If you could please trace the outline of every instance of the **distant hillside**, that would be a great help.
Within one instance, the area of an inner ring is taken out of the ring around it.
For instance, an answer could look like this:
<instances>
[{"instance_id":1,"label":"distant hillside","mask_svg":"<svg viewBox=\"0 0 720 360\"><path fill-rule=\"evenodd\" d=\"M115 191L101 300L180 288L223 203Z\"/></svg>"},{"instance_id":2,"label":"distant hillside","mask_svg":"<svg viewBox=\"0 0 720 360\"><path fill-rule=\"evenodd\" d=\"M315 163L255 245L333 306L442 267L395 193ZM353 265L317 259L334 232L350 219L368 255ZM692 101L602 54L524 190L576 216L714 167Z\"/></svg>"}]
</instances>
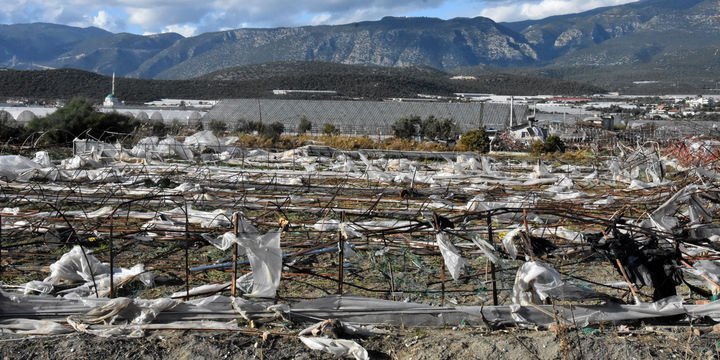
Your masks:
<instances>
[{"instance_id":1,"label":"distant hillside","mask_svg":"<svg viewBox=\"0 0 720 360\"><path fill-rule=\"evenodd\" d=\"M191 79L239 66L279 62L305 61L355 65L370 65L397 68L431 68L450 72L495 69L500 72L540 76L546 73L565 80L598 81L597 85L613 90L632 88L632 82L649 80L676 87L702 89L709 83L720 81L720 0L642 0L622 5L595 9L586 12L512 23L497 23L485 17L448 19L387 17L377 21L367 21L341 25L256 29L244 28L203 34L186 38L176 34L147 35L115 34L96 28L81 28L49 24L0 25L0 68L25 69L75 68L109 75L115 71L119 76L148 79ZM364 74L365 78L386 76L377 69L375 74ZM295 79L305 86L306 80Z\"/></svg>"},{"instance_id":2,"label":"distant hillside","mask_svg":"<svg viewBox=\"0 0 720 360\"><path fill-rule=\"evenodd\" d=\"M184 98L207 99L257 97L272 97L272 89L336 90L343 97L375 99L393 97L414 97L418 94L449 95L458 92L476 92L506 94L589 94L604 91L600 88L573 82L515 75L483 75L474 80L450 80L452 75L428 68L405 68L401 69L319 63L275 63L236 68L192 80L148 80L125 78L118 78L116 82L116 96L129 103L143 102L163 98ZM78 70L62 69L60 70L30 71L0 70L0 98L67 99L77 95L101 101L110 90L110 77Z\"/></svg>"}]
</instances>

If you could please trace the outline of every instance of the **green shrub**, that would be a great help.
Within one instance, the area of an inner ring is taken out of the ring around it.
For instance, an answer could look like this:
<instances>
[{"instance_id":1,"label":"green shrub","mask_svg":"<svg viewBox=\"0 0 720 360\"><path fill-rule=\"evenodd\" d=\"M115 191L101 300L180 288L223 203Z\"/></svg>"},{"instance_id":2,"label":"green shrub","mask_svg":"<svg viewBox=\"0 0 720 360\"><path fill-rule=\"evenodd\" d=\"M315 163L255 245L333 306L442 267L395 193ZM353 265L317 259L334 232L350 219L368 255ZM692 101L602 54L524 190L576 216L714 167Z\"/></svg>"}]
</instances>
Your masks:
<instances>
[{"instance_id":1,"label":"green shrub","mask_svg":"<svg viewBox=\"0 0 720 360\"><path fill-rule=\"evenodd\" d=\"M487 153L490 149L490 140L485 129L481 128L482 129L471 130L463 134L459 140L459 144L461 148L467 151L475 151L483 153Z\"/></svg>"},{"instance_id":2,"label":"green shrub","mask_svg":"<svg viewBox=\"0 0 720 360\"><path fill-rule=\"evenodd\" d=\"M545 140L543 147L543 151L547 153L554 152L561 152L561 153L565 152L566 146L560 137L556 135L549 135Z\"/></svg>"},{"instance_id":3,"label":"green shrub","mask_svg":"<svg viewBox=\"0 0 720 360\"><path fill-rule=\"evenodd\" d=\"M84 134L107 141L112 141L120 139L126 134L133 132L140 123L133 118L116 112L108 113L99 112L89 100L81 98L74 98L65 106L47 116L34 119L28 123L28 128L33 131L46 133L43 139L48 145L68 144L75 138Z\"/></svg>"},{"instance_id":4,"label":"green shrub","mask_svg":"<svg viewBox=\"0 0 720 360\"><path fill-rule=\"evenodd\" d=\"M219 136L223 135L227 129L227 124L223 121L214 119L209 122L208 126L210 131L212 131L214 135Z\"/></svg>"},{"instance_id":5,"label":"green shrub","mask_svg":"<svg viewBox=\"0 0 720 360\"><path fill-rule=\"evenodd\" d=\"M268 125L260 124L261 128L259 132L265 137L271 140L273 143L278 141L285 129L283 124L279 122L274 122Z\"/></svg>"},{"instance_id":6,"label":"green shrub","mask_svg":"<svg viewBox=\"0 0 720 360\"><path fill-rule=\"evenodd\" d=\"M332 136L339 135L340 133L339 129L332 124L328 123L325 123L323 127L323 134L325 135Z\"/></svg>"},{"instance_id":7,"label":"green shrub","mask_svg":"<svg viewBox=\"0 0 720 360\"><path fill-rule=\"evenodd\" d=\"M303 116L300 121L298 125L297 132L299 134L303 134L312 130L312 122L310 122L307 118Z\"/></svg>"},{"instance_id":8,"label":"green shrub","mask_svg":"<svg viewBox=\"0 0 720 360\"><path fill-rule=\"evenodd\" d=\"M399 119L393 123L392 127L395 137L401 139L412 139L417 136L422 135L422 119L418 116L410 116Z\"/></svg>"}]
</instances>

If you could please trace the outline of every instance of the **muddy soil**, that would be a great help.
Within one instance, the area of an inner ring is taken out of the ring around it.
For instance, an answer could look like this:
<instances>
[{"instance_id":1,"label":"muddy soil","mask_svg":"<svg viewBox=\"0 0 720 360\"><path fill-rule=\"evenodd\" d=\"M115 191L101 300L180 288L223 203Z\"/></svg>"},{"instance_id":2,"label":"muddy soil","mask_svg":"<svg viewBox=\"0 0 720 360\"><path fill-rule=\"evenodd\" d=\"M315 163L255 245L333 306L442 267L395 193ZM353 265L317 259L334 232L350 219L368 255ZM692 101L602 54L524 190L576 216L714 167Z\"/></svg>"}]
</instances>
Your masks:
<instances>
[{"instance_id":1,"label":"muddy soil","mask_svg":"<svg viewBox=\"0 0 720 360\"><path fill-rule=\"evenodd\" d=\"M371 359L425 359L429 360L452 359L705 359L718 358L720 335L707 329L680 328L660 329L647 327L624 332L602 329L567 330L557 333L551 331L511 330L490 332L473 329L395 329L393 335L385 335L357 341L368 350ZM197 332L163 332L148 333L143 338L103 338L82 334L45 337L18 337L4 334L0 340L0 358L5 359L336 359L334 355L308 349L294 336L271 336L266 339L237 333Z\"/></svg>"}]
</instances>

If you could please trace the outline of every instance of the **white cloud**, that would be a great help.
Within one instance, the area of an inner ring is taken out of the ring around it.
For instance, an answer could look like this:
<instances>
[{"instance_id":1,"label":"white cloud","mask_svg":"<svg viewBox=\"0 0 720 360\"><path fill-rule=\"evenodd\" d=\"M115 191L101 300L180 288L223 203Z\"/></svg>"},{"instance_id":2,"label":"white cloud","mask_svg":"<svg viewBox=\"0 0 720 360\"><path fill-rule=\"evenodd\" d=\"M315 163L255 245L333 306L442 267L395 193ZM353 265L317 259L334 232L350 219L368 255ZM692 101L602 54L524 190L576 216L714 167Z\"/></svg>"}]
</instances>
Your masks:
<instances>
[{"instance_id":1,"label":"white cloud","mask_svg":"<svg viewBox=\"0 0 720 360\"><path fill-rule=\"evenodd\" d=\"M114 26L114 21L111 17L106 11L102 10L98 11L97 15L92 18L92 24L97 27L106 29L115 27Z\"/></svg>"},{"instance_id":2,"label":"white cloud","mask_svg":"<svg viewBox=\"0 0 720 360\"><path fill-rule=\"evenodd\" d=\"M36 22L41 21L86 26L97 26L112 31L127 31L139 33L158 33L170 30L185 34L248 27L271 27L331 24L339 24L368 20L377 20L385 16L406 16L410 14L422 14L426 16L473 16L477 14L490 17L497 21L537 18L558 14L585 10L596 7L626 3L631 0L422 0L303 0L122 0L107 0L100 2L93 0L13 0L0 2L0 23Z\"/></svg>"},{"instance_id":3,"label":"white cloud","mask_svg":"<svg viewBox=\"0 0 720 360\"><path fill-rule=\"evenodd\" d=\"M175 24L173 25L169 25L163 28L163 32L174 32L179 34L185 37L193 36L197 34L197 27L190 25Z\"/></svg>"},{"instance_id":4,"label":"white cloud","mask_svg":"<svg viewBox=\"0 0 720 360\"><path fill-rule=\"evenodd\" d=\"M505 1L495 5L489 6L482 10L478 15L490 18L498 22L505 21L514 21L530 19L540 19L555 15L575 13L593 9L598 7L618 5L638 1L636 0L587 0L583 1L569 0L542 0L538 1Z\"/></svg>"},{"instance_id":5,"label":"white cloud","mask_svg":"<svg viewBox=\"0 0 720 360\"><path fill-rule=\"evenodd\" d=\"M316 25L325 24L332 19L332 15L329 13L324 12L316 15L311 18L310 24L312 25Z\"/></svg>"}]
</instances>

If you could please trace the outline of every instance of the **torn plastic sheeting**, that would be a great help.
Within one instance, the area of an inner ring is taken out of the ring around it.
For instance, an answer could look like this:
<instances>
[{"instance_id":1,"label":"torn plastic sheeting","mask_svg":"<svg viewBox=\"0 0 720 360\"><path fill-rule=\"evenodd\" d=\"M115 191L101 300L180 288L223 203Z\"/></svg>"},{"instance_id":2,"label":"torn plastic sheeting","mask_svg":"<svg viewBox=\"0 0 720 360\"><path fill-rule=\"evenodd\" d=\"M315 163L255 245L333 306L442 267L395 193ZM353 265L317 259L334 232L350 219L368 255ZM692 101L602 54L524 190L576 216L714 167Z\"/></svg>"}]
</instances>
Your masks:
<instances>
[{"instance_id":1,"label":"torn plastic sheeting","mask_svg":"<svg viewBox=\"0 0 720 360\"><path fill-rule=\"evenodd\" d=\"M560 319L568 324L576 323L581 326L688 314L695 318L707 316L716 320L720 320L720 300L704 305L683 305L680 297L675 296L652 303L633 305L622 305L614 303L587 305L476 306L441 307L353 296L339 296L335 295L294 304L288 309L284 305L280 309L270 308L264 304L238 298L240 306L250 319L271 318L280 312L293 318L318 321L332 318L346 323L374 325L413 326L483 326L487 323L503 326L519 325L512 317L522 318L522 324L545 326L555 323ZM152 329L212 329L217 324L237 319L238 309L233 310L232 299L222 296L215 296L186 302L179 302L167 299L150 300L148 304L136 298L132 304L125 302L125 310L117 311L107 307L102 311L94 311L87 324L101 318L113 319L114 314L118 315L111 326L89 324L91 330L104 330L116 327L116 333L125 334L135 330ZM0 289L0 308L7 314L19 314L37 319L53 320L61 325L69 315L86 315L93 309L103 309L103 305L110 303L113 299L74 299L4 293ZM37 329L43 328L18 317L10 325L0 320L0 329L11 327ZM58 328L52 325L45 328Z\"/></svg>"},{"instance_id":2,"label":"torn plastic sheeting","mask_svg":"<svg viewBox=\"0 0 720 360\"><path fill-rule=\"evenodd\" d=\"M167 298L152 300L133 299L132 304L126 300L120 303L114 302L119 300L104 298L56 297L18 294L5 292L0 289L0 307L4 314L16 314L37 319L45 319L64 324L69 315L82 316L90 320L81 322L86 324L103 317L112 320L115 313L119 315L113 321L119 327L128 324L136 324L152 322L156 323L155 329L168 329L177 328L179 322L196 328L203 328L197 325L210 321L228 321L237 319L237 312L232 310L230 298L222 296L214 296L185 302L181 302ZM274 309L268 312L273 313L278 311ZM116 304L109 306L105 306L110 303ZM0 330L3 327L0 321ZM195 324L191 326L190 320ZM87 317L88 313L93 316Z\"/></svg>"},{"instance_id":3,"label":"torn plastic sheeting","mask_svg":"<svg viewBox=\"0 0 720 360\"><path fill-rule=\"evenodd\" d=\"M362 237L361 231L381 231L389 229L402 228L418 225L418 222L401 220L389 220L385 221L372 221L348 223L344 226L348 236ZM336 231L340 229L340 223L338 220L330 219L321 219L312 226L317 231Z\"/></svg>"},{"instance_id":4,"label":"torn plastic sheeting","mask_svg":"<svg viewBox=\"0 0 720 360\"><path fill-rule=\"evenodd\" d=\"M543 290L563 285L559 273L547 264L540 262L533 261L524 263L518 270L513 288L512 302L519 305L542 304L548 296Z\"/></svg>"},{"instance_id":5,"label":"torn plastic sheeting","mask_svg":"<svg viewBox=\"0 0 720 360\"><path fill-rule=\"evenodd\" d=\"M176 299L179 298L183 298L187 296L196 296L201 295L214 294L227 289L231 288L231 281L223 284L206 284L198 286L193 288L188 291L178 291L171 294L170 298Z\"/></svg>"},{"instance_id":6,"label":"torn plastic sheeting","mask_svg":"<svg viewBox=\"0 0 720 360\"><path fill-rule=\"evenodd\" d=\"M0 157L0 178L6 178L10 180L14 180L17 176L19 174L27 170L34 169L38 169L42 167L39 164L33 161L28 158L18 155L5 155Z\"/></svg>"},{"instance_id":7,"label":"torn plastic sheeting","mask_svg":"<svg viewBox=\"0 0 720 360\"><path fill-rule=\"evenodd\" d=\"M685 314L690 312L688 307L683 306L681 297L674 296L651 303L644 303L632 305L622 305L614 303L608 303L600 305L573 305L569 306L549 305L524 306L514 305L510 307L516 325L536 325L547 327L561 319L567 325L576 324L581 327L597 324L628 321L652 318L657 318Z\"/></svg>"},{"instance_id":8,"label":"torn plastic sheeting","mask_svg":"<svg viewBox=\"0 0 720 360\"><path fill-rule=\"evenodd\" d=\"M702 278L706 281L708 287L714 295L720 294L720 289L716 284L720 283L720 265L718 265L716 261L706 260L698 260L692 265L692 269L688 269L693 274ZM703 276L710 278L714 282L707 281Z\"/></svg>"},{"instance_id":9,"label":"torn plastic sheeting","mask_svg":"<svg viewBox=\"0 0 720 360\"><path fill-rule=\"evenodd\" d=\"M116 158L119 154L121 150L121 146L118 144L110 144L105 142L94 140L76 138L73 141L73 145L74 155L85 154L89 154L95 158L103 157Z\"/></svg>"},{"instance_id":10,"label":"torn plastic sheeting","mask_svg":"<svg viewBox=\"0 0 720 360\"><path fill-rule=\"evenodd\" d=\"M349 158L345 158L343 159L339 159L339 161L332 166L331 169L332 171L345 172L357 172L359 171L353 161Z\"/></svg>"},{"instance_id":11,"label":"torn plastic sheeting","mask_svg":"<svg viewBox=\"0 0 720 360\"><path fill-rule=\"evenodd\" d=\"M505 263L495 254L495 249L490 243L483 239L478 236L473 236L471 239L475 244L483 253L487 259L491 261L492 263L501 266Z\"/></svg>"},{"instance_id":12,"label":"torn plastic sheeting","mask_svg":"<svg viewBox=\"0 0 720 360\"><path fill-rule=\"evenodd\" d=\"M285 304L281 304L279 309L277 305L267 302L257 302L238 297L232 297L230 299L232 307L237 313L247 321L271 321L277 319L284 319L284 314L289 310Z\"/></svg>"},{"instance_id":13,"label":"torn plastic sheeting","mask_svg":"<svg viewBox=\"0 0 720 360\"><path fill-rule=\"evenodd\" d=\"M136 326L153 322L157 317L161 313L176 306L178 302L170 299L164 298L153 300L149 300L122 298L111 299L107 302L91 309L85 314L68 316L67 321L76 331L87 333L102 337L120 336L139 337L144 335L142 330ZM103 327L95 330L92 326L101 324L118 325L110 328Z\"/></svg>"},{"instance_id":14,"label":"torn plastic sheeting","mask_svg":"<svg viewBox=\"0 0 720 360\"><path fill-rule=\"evenodd\" d=\"M242 233L237 236L231 232L224 235L231 241L235 241L244 248L253 273L253 291L247 296L260 297L274 297L279 286L282 269L282 251L280 247L280 231L272 231L262 235ZM237 240L231 240L234 236Z\"/></svg>"},{"instance_id":15,"label":"torn plastic sheeting","mask_svg":"<svg viewBox=\"0 0 720 360\"><path fill-rule=\"evenodd\" d=\"M291 307L290 316L302 319L320 320L331 319L358 324L388 325L395 326L456 326L462 324L468 326L484 326L488 323L499 326L536 325L546 327L560 320L567 324L576 323L580 326L663 317L684 314L705 315L720 319L720 301L705 305L683 305L680 297L672 297L652 303L645 303L634 305L622 305L614 303L607 303L599 305L542 305L522 306L518 305L504 306L471 306L439 307L413 303L349 296L329 296L296 304Z\"/></svg>"},{"instance_id":16,"label":"torn plastic sheeting","mask_svg":"<svg viewBox=\"0 0 720 360\"><path fill-rule=\"evenodd\" d=\"M545 191L555 193L564 193L569 192L575 188L573 180L567 176L563 176L560 180L556 181L553 185L545 189Z\"/></svg>"},{"instance_id":17,"label":"torn plastic sheeting","mask_svg":"<svg viewBox=\"0 0 720 360\"><path fill-rule=\"evenodd\" d=\"M85 168L98 168L104 166L99 162L89 158L78 155L74 155L72 158L64 159L60 162L59 168L65 170L79 170Z\"/></svg>"},{"instance_id":18,"label":"torn plastic sheeting","mask_svg":"<svg viewBox=\"0 0 720 360\"><path fill-rule=\"evenodd\" d=\"M66 217L67 216L80 217L90 219L98 218L107 216L111 214L113 210L113 206L105 206L96 210L89 212L79 210L75 211L68 211L64 213ZM127 214L123 214L124 217Z\"/></svg>"},{"instance_id":19,"label":"torn plastic sheeting","mask_svg":"<svg viewBox=\"0 0 720 360\"><path fill-rule=\"evenodd\" d=\"M317 336L329 330L337 335L344 335L352 337L362 337L367 338L374 335L387 334L390 332L384 330L380 330L371 325L367 326L352 324L331 319L318 322L304 329L297 334L300 336Z\"/></svg>"},{"instance_id":20,"label":"torn plastic sheeting","mask_svg":"<svg viewBox=\"0 0 720 360\"><path fill-rule=\"evenodd\" d=\"M31 160L35 162L41 167L44 168L52 167L53 166L48 153L47 151L39 151L37 153L36 151L34 158Z\"/></svg>"},{"instance_id":21,"label":"torn plastic sheeting","mask_svg":"<svg viewBox=\"0 0 720 360\"><path fill-rule=\"evenodd\" d=\"M672 232L676 228L679 223L677 217L674 216L682 205L686 205L692 209L690 214L694 214L694 223L712 221L712 218L702 204L697 194L707 189L694 184L689 185L677 192L650 214L649 219L651 225L661 231Z\"/></svg>"},{"instance_id":22,"label":"torn plastic sheeting","mask_svg":"<svg viewBox=\"0 0 720 360\"><path fill-rule=\"evenodd\" d=\"M144 138L138 141L129 152L130 155L135 157L142 158L149 158L151 154L157 151L157 146L160 140L155 136Z\"/></svg>"},{"instance_id":23,"label":"torn plastic sheeting","mask_svg":"<svg viewBox=\"0 0 720 360\"><path fill-rule=\"evenodd\" d=\"M76 245L68 252L62 255L60 259L49 266L51 274L43 281L52 284L86 282L91 282L94 276L104 274L109 272L109 266L100 262L91 252L84 253L82 247Z\"/></svg>"},{"instance_id":24,"label":"torn plastic sheeting","mask_svg":"<svg viewBox=\"0 0 720 360\"><path fill-rule=\"evenodd\" d=\"M21 285L20 288L24 294L30 294L34 293L43 294L49 294L53 291L54 287L52 284L42 281L31 281Z\"/></svg>"},{"instance_id":25,"label":"torn plastic sheeting","mask_svg":"<svg viewBox=\"0 0 720 360\"><path fill-rule=\"evenodd\" d=\"M542 237L552 235L557 237L572 242L570 243L581 244L585 243L585 235L580 232L569 230L563 227L559 227L555 228L533 228L530 233L534 236Z\"/></svg>"},{"instance_id":26,"label":"torn plastic sheeting","mask_svg":"<svg viewBox=\"0 0 720 360\"><path fill-rule=\"evenodd\" d=\"M462 271L463 271L464 267L468 265L466 261L459 253L459 252L447 237L447 234L441 232L436 235L436 241L444 260L446 266L454 280L458 280Z\"/></svg>"},{"instance_id":27,"label":"torn plastic sheeting","mask_svg":"<svg viewBox=\"0 0 720 360\"><path fill-rule=\"evenodd\" d=\"M514 239L520 232L522 228L517 228L508 232L503 238L502 242L503 246L511 259L513 260L517 258L518 251L514 243Z\"/></svg>"},{"instance_id":28,"label":"torn plastic sheeting","mask_svg":"<svg viewBox=\"0 0 720 360\"><path fill-rule=\"evenodd\" d=\"M57 322L48 320L24 319L2 319L0 322L0 333L8 332L20 335L53 335L71 333L72 329Z\"/></svg>"},{"instance_id":29,"label":"torn plastic sheeting","mask_svg":"<svg viewBox=\"0 0 720 360\"><path fill-rule=\"evenodd\" d=\"M224 139L219 138L209 130L202 130L185 138L184 145L192 148L196 148L200 152L206 149L211 149L219 153L227 150L228 146L234 143L238 138L234 136L228 139L222 138Z\"/></svg>"},{"instance_id":30,"label":"torn plastic sheeting","mask_svg":"<svg viewBox=\"0 0 720 360\"><path fill-rule=\"evenodd\" d=\"M719 240L718 237L720 237L720 225L716 224L698 224L696 225L690 225L687 230L687 235L689 239L695 240L704 239L708 239L713 242L717 242Z\"/></svg>"},{"instance_id":31,"label":"torn plastic sheeting","mask_svg":"<svg viewBox=\"0 0 720 360\"><path fill-rule=\"evenodd\" d=\"M113 275L115 286L122 284L132 279L137 279L143 283L145 287L150 287L154 286L154 275L150 272L146 272L143 264L137 264L130 268L116 268ZM91 281L77 287L59 292L59 294L75 294L81 296L92 296L96 293L92 286L97 285L97 292L98 296L103 297L109 296L110 290L110 273L104 273L96 276L94 284Z\"/></svg>"},{"instance_id":32,"label":"torn plastic sheeting","mask_svg":"<svg viewBox=\"0 0 720 360\"><path fill-rule=\"evenodd\" d=\"M18 182L29 182L35 180L42 180L55 181L59 179L67 179L63 176L63 172L53 167L43 168L29 169L19 172L16 176L14 180ZM68 180L74 180L73 178Z\"/></svg>"},{"instance_id":33,"label":"torn plastic sheeting","mask_svg":"<svg viewBox=\"0 0 720 360\"><path fill-rule=\"evenodd\" d=\"M160 141L157 146L157 150L160 155L166 157L172 157L176 156L184 160L194 160L194 155L190 149L185 145L172 138L167 138Z\"/></svg>"},{"instance_id":34,"label":"torn plastic sheeting","mask_svg":"<svg viewBox=\"0 0 720 360\"><path fill-rule=\"evenodd\" d=\"M550 297L566 300L571 299L583 299L596 298L597 294L592 290L581 288L571 284L566 283L562 281L559 273L548 264L538 261L531 261L523 264L518 270L513 288L512 301L514 305L520 305L543 304L545 300Z\"/></svg>"},{"instance_id":35,"label":"torn plastic sheeting","mask_svg":"<svg viewBox=\"0 0 720 360\"><path fill-rule=\"evenodd\" d=\"M81 296L91 296L97 292L99 296L107 296L109 292L109 285L110 279L109 268L107 264L102 263L89 252L84 253L80 246L75 246L69 252L65 254L56 262L50 265L51 274L41 282L33 281L25 284L24 290L43 291L52 290L53 285L84 283L77 287L62 291L61 294L73 294ZM116 284L121 284L130 279L138 277L146 286L152 286L154 278L153 273L145 272L143 264L138 264L129 269L123 268L115 269L114 278Z\"/></svg>"},{"instance_id":36,"label":"torn plastic sheeting","mask_svg":"<svg viewBox=\"0 0 720 360\"><path fill-rule=\"evenodd\" d=\"M187 206L187 215L189 223L199 224L204 228L230 227L231 223L230 219L232 215L229 211L221 209L217 209L213 211L209 212L193 209L189 203ZM181 207L178 207L171 210L162 212L162 214L169 216L184 223L185 219L185 209ZM249 224L246 221L245 224Z\"/></svg>"},{"instance_id":37,"label":"torn plastic sheeting","mask_svg":"<svg viewBox=\"0 0 720 360\"><path fill-rule=\"evenodd\" d=\"M583 197L586 194L583 192L579 192L577 191L575 192L556 193L554 197L553 196L553 200L560 201L571 200Z\"/></svg>"},{"instance_id":38,"label":"torn plastic sheeting","mask_svg":"<svg viewBox=\"0 0 720 360\"><path fill-rule=\"evenodd\" d=\"M354 341L350 340L311 337L299 336L300 340L308 347L314 350L324 351L339 356L351 356L357 360L369 360L368 352L364 348Z\"/></svg>"}]
</instances>

